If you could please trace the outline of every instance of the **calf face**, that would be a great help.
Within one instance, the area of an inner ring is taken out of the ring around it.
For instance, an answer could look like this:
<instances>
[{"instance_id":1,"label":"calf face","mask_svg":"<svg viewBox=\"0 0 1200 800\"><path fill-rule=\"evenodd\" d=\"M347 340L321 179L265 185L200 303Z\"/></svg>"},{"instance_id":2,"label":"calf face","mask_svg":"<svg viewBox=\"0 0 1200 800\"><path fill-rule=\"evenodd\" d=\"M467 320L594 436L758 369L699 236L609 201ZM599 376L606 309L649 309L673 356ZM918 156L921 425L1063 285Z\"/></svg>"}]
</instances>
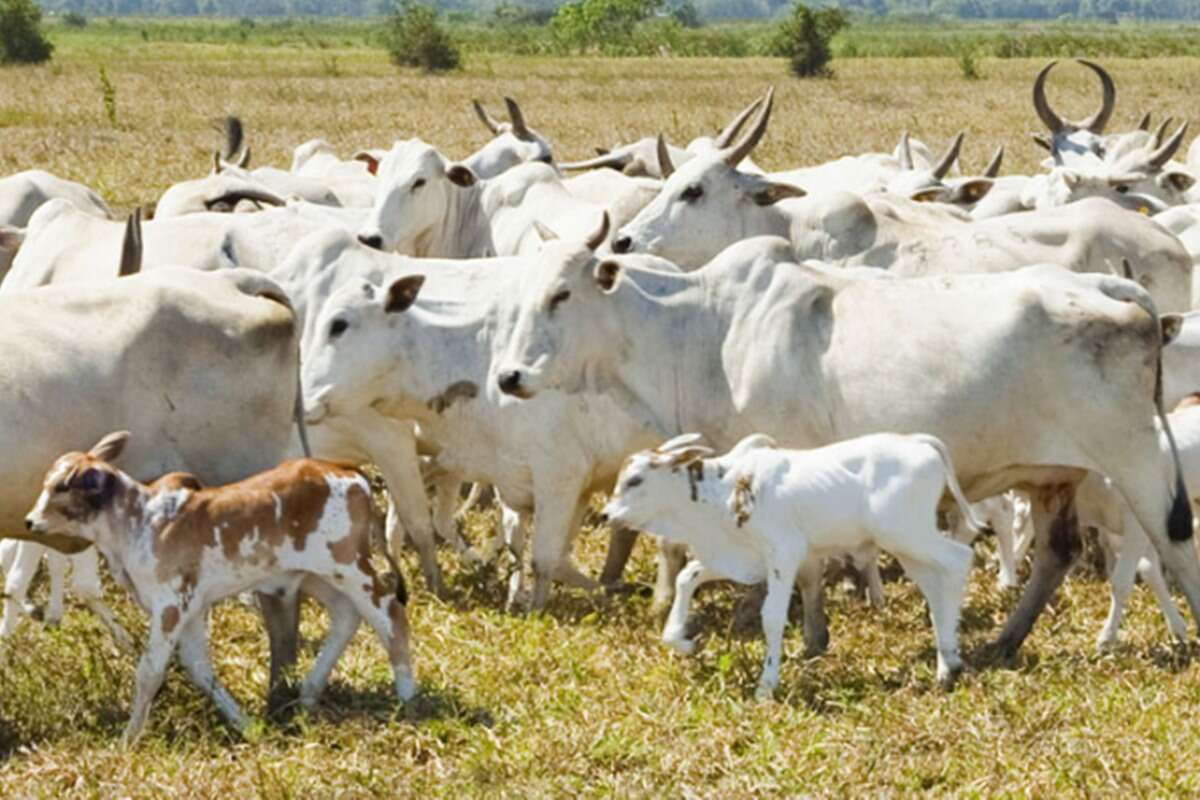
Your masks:
<instances>
[{"instance_id":1,"label":"calf face","mask_svg":"<svg viewBox=\"0 0 1200 800\"><path fill-rule=\"evenodd\" d=\"M629 458L621 469L612 495L602 512L604 519L612 523L634 528L643 528L663 512L677 506L680 501L696 501L696 467L702 470L700 460L714 452L709 448L693 444L699 437L692 433L670 441L656 449L639 452Z\"/></svg>"},{"instance_id":2,"label":"calf face","mask_svg":"<svg viewBox=\"0 0 1200 800\"><path fill-rule=\"evenodd\" d=\"M88 452L71 452L57 459L45 477L41 494L33 509L25 520L30 539L53 549L69 554L79 553L95 543L87 524L112 504L122 488L123 480L118 472L108 463L117 459L123 451L128 440L128 431L108 435Z\"/></svg>"}]
</instances>

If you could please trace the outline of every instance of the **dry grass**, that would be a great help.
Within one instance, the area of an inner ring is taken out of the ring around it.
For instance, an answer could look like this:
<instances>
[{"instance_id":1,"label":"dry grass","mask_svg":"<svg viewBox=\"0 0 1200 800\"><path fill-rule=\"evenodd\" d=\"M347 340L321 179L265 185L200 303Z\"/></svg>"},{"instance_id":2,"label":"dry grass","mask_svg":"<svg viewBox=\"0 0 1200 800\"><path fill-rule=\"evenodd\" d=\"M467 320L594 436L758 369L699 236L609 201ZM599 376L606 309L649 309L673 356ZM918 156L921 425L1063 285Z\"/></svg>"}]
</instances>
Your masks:
<instances>
[{"instance_id":1,"label":"dry grass","mask_svg":"<svg viewBox=\"0 0 1200 800\"><path fill-rule=\"evenodd\" d=\"M1196 795L1200 790L1195 716L1200 690L1189 655L1166 647L1164 629L1145 592L1136 593L1125 628L1128 644L1114 655L1095 656L1092 643L1106 609L1105 585L1090 573L1076 575L1040 622L1016 665L974 668L952 695L936 691L925 606L907 581L889 584L887 610L874 614L841 590L831 596L832 652L821 660L803 661L798 629L788 630L782 692L773 704L752 702L762 643L727 633L734 596L722 589L703 596L697 608L708 637L699 656L685 660L663 650L644 595L594 599L561 591L544 617L505 616L497 577L459 569L446 554L454 600L444 605L418 590L411 609L422 698L402 711L392 703L385 660L376 643L360 631L319 714L261 726L244 742L227 735L210 704L175 669L155 706L147 739L129 753L116 745L132 690L133 656L116 652L95 619L75 610L57 631L27 624L0 652L0 796L353 796L817 796L934 794L1056 796ZM987 61L984 81L962 82L952 59L841 62L836 81L795 82L772 61L530 60L472 58L463 74L434 78L396 73L379 53L119 43L111 47L63 47L50 67L6 70L0 88L0 173L37 165L91 183L121 208L151 200L171 181L203 173L216 136L210 122L228 112L245 117L258 163L288 164L293 144L321 135L346 152L416 134L462 156L486 140L467 103L478 96L496 107L504 93L520 98L532 123L557 141L560 158L586 156L592 147L663 130L679 142L714 128L770 82L778 87L777 115L759 156L766 166L794 165L868 148L890 147L905 127L938 146L959 127L968 130L967 165L982 165L995 144L1006 142L1018 170L1040 158L1026 134L1038 128L1027 97L1035 62ZM1145 109L1189 115L1200 59L1109 63L1122 91L1117 121L1130 124ZM266 678L265 642L253 613L230 605L214 618L217 669L241 701L260 714ZM970 661L1014 602L981 570L972 583L962 634ZM1080 70L1070 69L1054 81L1054 95L1071 114L1090 110L1096 90ZM96 75L102 60L117 91L119 129L107 123ZM581 541L582 561L595 572L602 558L603 536L587 531ZM653 576L649 549L642 545L630 576L645 583ZM115 597L128 624L141 628L139 614ZM305 635L318 638L323 623L310 611ZM325 74L334 55L340 78Z\"/></svg>"}]
</instances>

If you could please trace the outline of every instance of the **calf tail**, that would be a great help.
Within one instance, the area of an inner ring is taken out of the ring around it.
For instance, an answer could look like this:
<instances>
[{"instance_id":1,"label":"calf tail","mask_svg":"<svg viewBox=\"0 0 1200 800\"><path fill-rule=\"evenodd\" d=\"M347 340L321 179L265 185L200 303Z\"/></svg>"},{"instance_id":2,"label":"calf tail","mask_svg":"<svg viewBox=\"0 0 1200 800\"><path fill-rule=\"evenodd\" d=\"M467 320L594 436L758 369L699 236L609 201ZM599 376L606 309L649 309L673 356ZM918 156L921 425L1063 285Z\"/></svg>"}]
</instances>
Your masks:
<instances>
[{"instance_id":1,"label":"calf tail","mask_svg":"<svg viewBox=\"0 0 1200 800\"><path fill-rule=\"evenodd\" d=\"M381 549L389 566L396 579L396 586L395 597L400 604L406 606L409 600L409 596L405 579L386 538L386 512L380 510L372 497L370 503L372 512L371 529L367 544L368 553L373 542L381 542ZM360 471L360 475L366 483L369 497L371 497L371 479Z\"/></svg>"},{"instance_id":2,"label":"calf tail","mask_svg":"<svg viewBox=\"0 0 1200 800\"><path fill-rule=\"evenodd\" d=\"M958 482L952 460L948 450L941 440L933 436L925 434L915 434L913 438L931 447L937 454L944 466L946 486L950 491L958 506L965 522L974 533L980 534L988 530L988 526L976 517Z\"/></svg>"}]
</instances>

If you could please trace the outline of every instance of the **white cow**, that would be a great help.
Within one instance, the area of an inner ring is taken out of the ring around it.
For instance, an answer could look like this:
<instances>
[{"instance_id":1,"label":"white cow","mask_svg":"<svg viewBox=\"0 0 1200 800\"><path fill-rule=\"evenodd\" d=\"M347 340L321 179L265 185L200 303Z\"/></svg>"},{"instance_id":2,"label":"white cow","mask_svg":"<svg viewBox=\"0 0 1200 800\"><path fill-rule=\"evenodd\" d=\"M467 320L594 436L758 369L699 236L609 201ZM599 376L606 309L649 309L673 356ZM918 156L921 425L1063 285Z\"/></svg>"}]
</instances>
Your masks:
<instances>
[{"instance_id":1,"label":"white cow","mask_svg":"<svg viewBox=\"0 0 1200 800\"><path fill-rule=\"evenodd\" d=\"M1195 617L1200 618L1200 565L1191 542L1191 514L1178 470L1165 465L1159 453L1154 395L1160 347L1159 319L1149 296L1134 283L1106 275L1076 274L1045 266L998 274L891 280L786 262L790 246L776 239L741 242L701 271L678 275L625 266L619 258L579 258L537 272L521 298L522 309L498 381L504 392L523 399L562 390L587 403L607 402L640 416L665 436L698 430L718 447L728 447L750 432L764 432L790 447L812 447L867 433L929 431L948 445L969 496L981 499L1017 485L1031 489L1037 538L1032 578L997 644L1007 652L1017 649L1079 550L1072 505L1074 486L1092 469L1113 477L1170 570L1179 577ZM552 439L576 419L565 415L542 423Z\"/></svg>"},{"instance_id":2,"label":"white cow","mask_svg":"<svg viewBox=\"0 0 1200 800\"><path fill-rule=\"evenodd\" d=\"M102 198L93 190L81 184L63 179L41 170L30 170L0 178L0 225L15 228L24 228L35 211L44 204L53 199L65 200L76 208L101 218L112 219L113 214Z\"/></svg>"},{"instance_id":3,"label":"white cow","mask_svg":"<svg viewBox=\"0 0 1200 800\"><path fill-rule=\"evenodd\" d=\"M750 585L766 580L767 592L761 611L767 654L756 695L767 700L779 684L783 632L793 587L800 580L808 611L820 589L823 558L868 545L894 554L928 601L937 647L937 680L950 689L963 666L958 650L957 626L972 554L969 547L942 536L937 527L937 511L944 492L950 491L964 519L978 531L983 526L974 519L958 484L945 445L928 435L875 434L808 451L778 449L771 438L752 433L719 458L707 458L713 450L693 444L702 437L686 434L657 448L632 455L623 467L604 513L606 518L687 544L695 557L678 576L674 602L662 634L664 642L689 655L696 645L685 633L690 600L698 587L711 580L730 579Z\"/></svg>"},{"instance_id":4,"label":"white cow","mask_svg":"<svg viewBox=\"0 0 1200 800\"><path fill-rule=\"evenodd\" d=\"M511 98L505 96L504 100L511 122L501 122L492 117L478 100L473 100L473 107L482 124L495 136L487 144L462 162L476 176L484 179L495 177L523 163L539 162L550 165L554 163L551 143L544 136L528 126L519 105Z\"/></svg>"}]
</instances>

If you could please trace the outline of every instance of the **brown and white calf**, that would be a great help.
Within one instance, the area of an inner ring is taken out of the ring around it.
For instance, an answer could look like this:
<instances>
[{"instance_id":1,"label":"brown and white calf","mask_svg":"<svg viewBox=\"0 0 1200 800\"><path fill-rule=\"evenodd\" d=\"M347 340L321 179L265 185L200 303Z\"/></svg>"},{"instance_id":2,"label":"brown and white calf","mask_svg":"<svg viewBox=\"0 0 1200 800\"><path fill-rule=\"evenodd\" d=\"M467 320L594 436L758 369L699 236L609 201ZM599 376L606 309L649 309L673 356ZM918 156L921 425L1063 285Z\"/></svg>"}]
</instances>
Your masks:
<instances>
[{"instance_id":1,"label":"brown and white calf","mask_svg":"<svg viewBox=\"0 0 1200 800\"><path fill-rule=\"evenodd\" d=\"M390 659L396 692L405 701L416 692L411 667L404 581L394 595L385 590L369 559L370 536L379 522L367 480L351 467L308 459L292 461L238 483L203 489L193 477L175 472L147 486L113 466L130 437L125 432L108 435L88 453L72 452L58 458L47 474L41 495L25 523L42 544L73 554L95 544L115 576L149 615L149 642L137 668L137 685L125 740L138 737L176 646L191 680L214 700L225 719L240 730L248 720L213 672L208 650L207 611L214 603L248 590L285 593L301 588L327 605L332 625L313 667L300 686L301 702L314 705L339 657L364 616L381 640Z\"/></svg>"}]
</instances>

